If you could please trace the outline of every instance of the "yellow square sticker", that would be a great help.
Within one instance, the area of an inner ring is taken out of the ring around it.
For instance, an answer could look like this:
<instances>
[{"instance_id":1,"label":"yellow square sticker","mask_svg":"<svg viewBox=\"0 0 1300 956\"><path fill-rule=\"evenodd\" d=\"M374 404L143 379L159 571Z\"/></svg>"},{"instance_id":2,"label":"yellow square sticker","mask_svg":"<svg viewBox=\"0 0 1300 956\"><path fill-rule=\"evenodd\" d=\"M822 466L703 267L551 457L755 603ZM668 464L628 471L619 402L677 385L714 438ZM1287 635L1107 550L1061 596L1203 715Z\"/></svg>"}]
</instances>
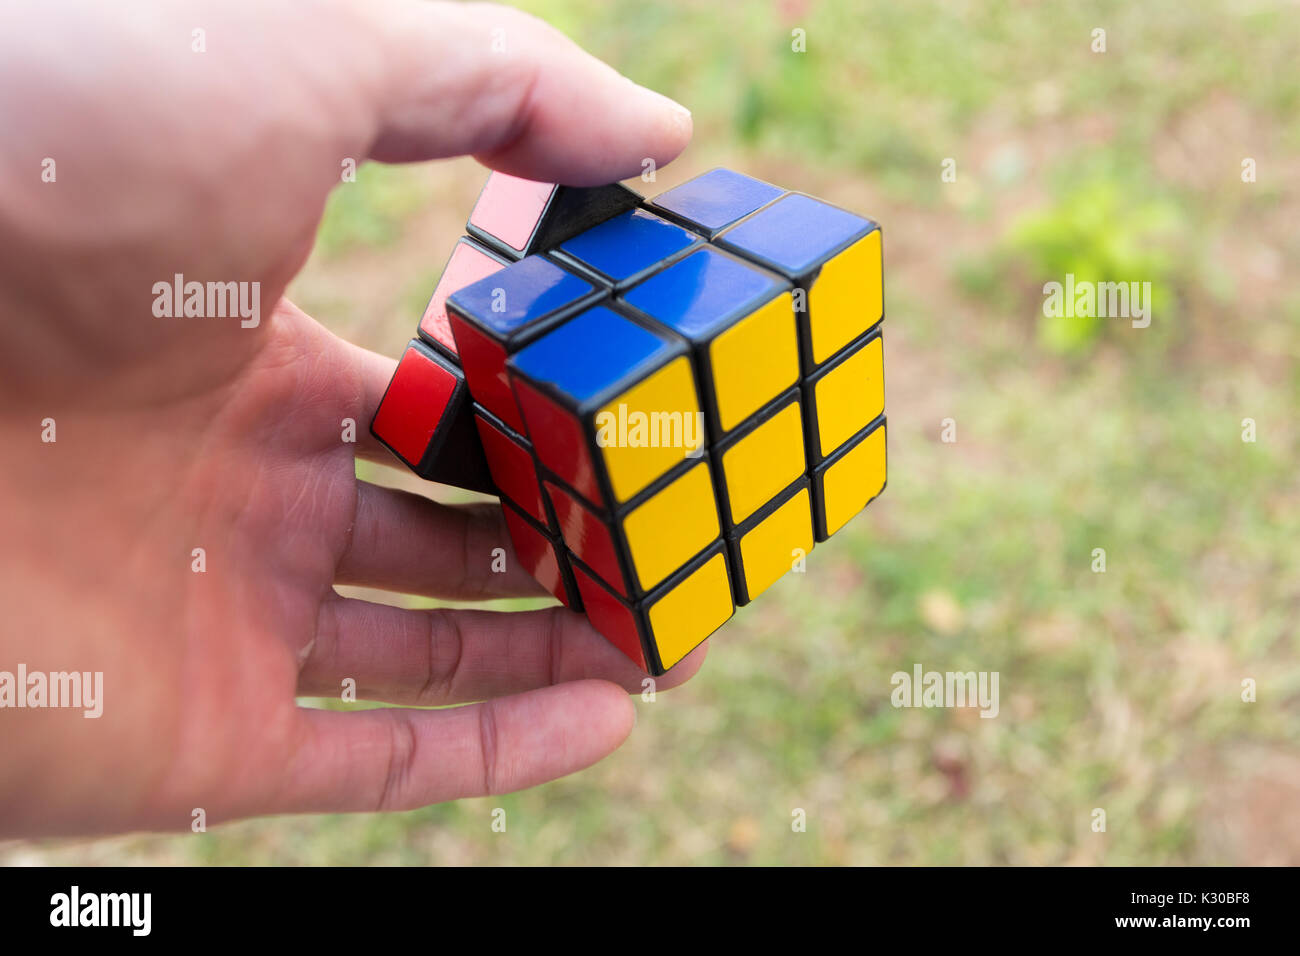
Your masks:
<instances>
[{"instance_id":1,"label":"yellow square sticker","mask_svg":"<svg viewBox=\"0 0 1300 956\"><path fill-rule=\"evenodd\" d=\"M718 552L651 606L648 615L651 633L664 669L671 668L731 617L734 607L724 556Z\"/></svg>"}]
</instances>

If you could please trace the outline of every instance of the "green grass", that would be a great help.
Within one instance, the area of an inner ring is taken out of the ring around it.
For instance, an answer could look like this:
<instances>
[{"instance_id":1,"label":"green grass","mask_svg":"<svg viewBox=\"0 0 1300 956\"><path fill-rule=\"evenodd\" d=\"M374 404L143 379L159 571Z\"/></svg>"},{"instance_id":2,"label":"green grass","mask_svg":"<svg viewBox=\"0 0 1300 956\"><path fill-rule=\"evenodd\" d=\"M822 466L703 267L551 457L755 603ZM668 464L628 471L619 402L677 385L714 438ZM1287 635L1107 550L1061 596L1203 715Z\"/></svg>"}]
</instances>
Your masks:
<instances>
[{"instance_id":1,"label":"green grass","mask_svg":"<svg viewBox=\"0 0 1300 956\"><path fill-rule=\"evenodd\" d=\"M815 3L797 17L761 3L753 15L723 14L717 4L577 1L527 4L629 75L689 104L698 127L689 163L727 162L812 192L870 197L886 231L890 482L882 498L716 637L705 671L686 687L639 705L639 727L621 752L589 771L527 792L398 814L249 821L194 838L133 838L95 845L104 859L245 863L1166 863L1300 862L1297 838L1276 832L1250 793L1300 799L1292 747L1300 734L1300 489L1294 473L1300 450L1300 296L1295 293L1300 86L1297 13L1282 4ZM327 214L319 256L344 261L361 249L407 240L403 225L427 200L416 175L365 166L359 189L340 189ZM1067 272L1150 280L1160 289L1150 330L1121 323L1043 332L1041 284ZM929 669L999 671L1001 715L890 707L890 674L919 662ZM408 311L365 345L394 353L421 310L432 276L392 275ZM1239 161L1258 158L1261 182L1240 183ZM940 183L942 158L958 159L959 184ZM808 53L790 53L790 29L807 29ZM85 856L84 846L43 848L50 859ZM1108 52L1089 51L1090 30L1107 28ZM957 442L939 441L944 417L957 420ZM1258 681L1258 701L1241 701L1242 679ZM1107 832L1089 829L1094 807L1107 811ZM791 832L793 809L807 811L807 833ZM495 807L507 811L507 833L490 830ZM1257 442L1240 440L1245 417L1257 421ZM1106 549L1106 573L1092 572L1093 549ZM420 176L478 176L462 166Z\"/></svg>"}]
</instances>

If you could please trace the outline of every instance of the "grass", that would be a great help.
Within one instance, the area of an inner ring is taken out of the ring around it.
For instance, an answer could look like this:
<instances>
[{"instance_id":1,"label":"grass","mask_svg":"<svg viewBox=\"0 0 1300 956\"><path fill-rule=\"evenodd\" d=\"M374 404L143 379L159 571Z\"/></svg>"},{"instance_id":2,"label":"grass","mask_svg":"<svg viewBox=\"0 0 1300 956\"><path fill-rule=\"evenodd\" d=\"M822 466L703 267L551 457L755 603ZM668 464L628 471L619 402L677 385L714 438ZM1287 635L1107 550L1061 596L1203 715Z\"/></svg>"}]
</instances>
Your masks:
<instances>
[{"instance_id":1,"label":"grass","mask_svg":"<svg viewBox=\"0 0 1300 956\"><path fill-rule=\"evenodd\" d=\"M1295 290L1300 86L1297 13L1282 4L761 3L746 17L704 3L527 3L629 75L691 105L697 142L660 187L720 161L863 210L885 222L888 277L886 338L891 471L886 495L716 637L706 670L686 687L639 706L639 727L623 750L592 770L527 792L398 814L263 820L228 826L198 837L143 837L23 848L46 859L236 863L1038 863L1139 864L1300 862L1300 835L1268 809L1300 800L1294 742L1300 735L1300 491L1293 468L1300 448L1300 296ZM415 172L368 167L330 203L317 255L293 292L338 330L389 354L407 337L482 174L465 162ZM1041 284L1068 271L1152 281L1159 293L1150 330L1112 321L1059 337L1042 333ZM1002 711L893 709L889 675L918 663L931 670L998 671ZM1241 157L1257 158L1259 182L1240 181ZM807 54L789 52L793 28L807 30ZM957 183L940 181L942 158L957 159ZM1092 29L1107 29L1107 53L1089 50ZM496 807L506 810L506 833L490 829ZM1254 419L1257 441L1242 441L1244 418ZM955 420L956 442L940 440L946 418ZM795 810L806 812L807 832L791 831ZM1256 681L1256 702L1241 700L1246 679ZM1106 832L1093 830L1094 810L1105 810Z\"/></svg>"}]
</instances>

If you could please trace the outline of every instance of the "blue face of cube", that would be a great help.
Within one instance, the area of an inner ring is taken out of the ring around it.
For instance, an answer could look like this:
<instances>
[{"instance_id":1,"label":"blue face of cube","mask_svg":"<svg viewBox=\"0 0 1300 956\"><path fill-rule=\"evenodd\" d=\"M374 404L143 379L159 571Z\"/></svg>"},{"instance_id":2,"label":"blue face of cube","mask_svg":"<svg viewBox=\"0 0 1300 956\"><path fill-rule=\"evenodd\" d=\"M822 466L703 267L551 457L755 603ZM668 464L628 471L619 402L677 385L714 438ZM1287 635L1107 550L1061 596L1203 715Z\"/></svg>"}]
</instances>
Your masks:
<instances>
[{"instance_id":1,"label":"blue face of cube","mask_svg":"<svg viewBox=\"0 0 1300 956\"><path fill-rule=\"evenodd\" d=\"M703 248L632 288L622 297L626 302L682 335L696 341L707 339L734 320L747 314L789 287L789 283L769 273L742 263L711 248Z\"/></svg>"},{"instance_id":2,"label":"blue face of cube","mask_svg":"<svg viewBox=\"0 0 1300 956\"><path fill-rule=\"evenodd\" d=\"M689 232L644 210L632 210L593 227L561 245L561 250L617 283L631 278L699 241Z\"/></svg>"},{"instance_id":3,"label":"blue face of cube","mask_svg":"<svg viewBox=\"0 0 1300 956\"><path fill-rule=\"evenodd\" d=\"M715 231L733 223L781 195L784 191L771 185L726 169L716 169L665 192L653 200L654 204L710 231Z\"/></svg>"},{"instance_id":4,"label":"blue face of cube","mask_svg":"<svg viewBox=\"0 0 1300 956\"><path fill-rule=\"evenodd\" d=\"M509 362L518 372L535 381L549 383L579 404L600 394L615 385L661 363L674 349L670 342L603 306L596 306L565 322L515 354Z\"/></svg>"},{"instance_id":5,"label":"blue face of cube","mask_svg":"<svg viewBox=\"0 0 1300 956\"><path fill-rule=\"evenodd\" d=\"M528 323L543 318L571 305L594 291L591 284L538 256L529 256L488 277L457 291L447 300L471 316L480 324L504 338Z\"/></svg>"},{"instance_id":6,"label":"blue face of cube","mask_svg":"<svg viewBox=\"0 0 1300 956\"><path fill-rule=\"evenodd\" d=\"M792 277L800 277L875 228L874 222L803 195L789 195L725 233L717 240L720 245L756 259Z\"/></svg>"}]
</instances>

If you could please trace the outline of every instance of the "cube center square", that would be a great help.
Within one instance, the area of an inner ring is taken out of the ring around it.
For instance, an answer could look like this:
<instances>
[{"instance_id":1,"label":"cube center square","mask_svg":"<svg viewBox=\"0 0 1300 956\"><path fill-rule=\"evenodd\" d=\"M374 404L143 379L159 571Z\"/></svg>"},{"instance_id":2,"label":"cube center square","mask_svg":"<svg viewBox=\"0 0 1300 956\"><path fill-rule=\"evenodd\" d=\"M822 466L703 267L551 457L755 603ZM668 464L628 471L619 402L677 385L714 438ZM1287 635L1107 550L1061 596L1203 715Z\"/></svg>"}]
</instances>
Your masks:
<instances>
[{"instance_id":1,"label":"cube center square","mask_svg":"<svg viewBox=\"0 0 1300 956\"><path fill-rule=\"evenodd\" d=\"M556 529L545 499L530 443L480 406L476 405L474 412L478 435L499 497L504 501L508 500L549 533L555 533Z\"/></svg>"},{"instance_id":2,"label":"cube center square","mask_svg":"<svg viewBox=\"0 0 1300 956\"><path fill-rule=\"evenodd\" d=\"M721 246L777 272L794 282L804 294L801 301L796 300L804 374L809 374L880 321L883 315L882 253L879 227L872 221L800 194L787 195L722 233L717 240Z\"/></svg>"},{"instance_id":3,"label":"cube center square","mask_svg":"<svg viewBox=\"0 0 1300 956\"><path fill-rule=\"evenodd\" d=\"M683 461L699 457L705 442L703 419L688 350L681 340L654 330L601 304L557 326L512 356L507 363L517 402L539 460L548 470L598 509L614 511Z\"/></svg>"},{"instance_id":4,"label":"cube center square","mask_svg":"<svg viewBox=\"0 0 1300 956\"><path fill-rule=\"evenodd\" d=\"M799 380L798 333L791 302L789 281L709 246L698 250L622 294L619 300L650 321L661 325L691 343L712 438L716 440Z\"/></svg>"},{"instance_id":5,"label":"cube center square","mask_svg":"<svg viewBox=\"0 0 1300 956\"><path fill-rule=\"evenodd\" d=\"M446 301L457 348L471 393L477 402L516 431L524 431L523 422L511 391L505 368L507 357L543 332L605 295L604 291L542 257L532 256L514 263L489 276L455 292Z\"/></svg>"},{"instance_id":6,"label":"cube center square","mask_svg":"<svg viewBox=\"0 0 1300 956\"><path fill-rule=\"evenodd\" d=\"M805 473L807 467L800 393L798 389L791 389L727 437L713 452L718 476L719 497L726 526L732 528L744 522Z\"/></svg>"},{"instance_id":7,"label":"cube center square","mask_svg":"<svg viewBox=\"0 0 1300 956\"><path fill-rule=\"evenodd\" d=\"M642 209L635 209L621 214L578 235L560 245L553 255L573 270L589 276L599 283L622 289L671 262L699 244L701 240L681 227Z\"/></svg>"},{"instance_id":8,"label":"cube center square","mask_svg":"<svg viewBox=\"0 0 1300 956\"><path fill-rule=\"evenodd\" d=\"M502 499L502 509L508 533L517 559L530 574L564 605L572 610L581 611L582 607L568 556L560 542L533 522L507 499Z\"/></svg>"}]
</instances>

